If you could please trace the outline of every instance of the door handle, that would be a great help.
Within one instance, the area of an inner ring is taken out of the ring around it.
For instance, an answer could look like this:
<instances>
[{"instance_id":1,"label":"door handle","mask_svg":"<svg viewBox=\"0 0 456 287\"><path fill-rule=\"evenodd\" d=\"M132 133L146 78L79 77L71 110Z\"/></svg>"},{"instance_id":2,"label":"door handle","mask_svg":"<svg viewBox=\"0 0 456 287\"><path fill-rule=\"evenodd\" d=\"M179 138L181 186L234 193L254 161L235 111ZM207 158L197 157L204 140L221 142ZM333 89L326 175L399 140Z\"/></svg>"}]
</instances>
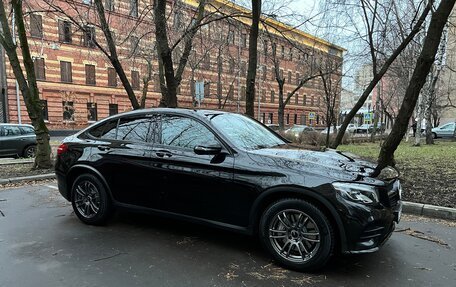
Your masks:
<instances>
[{"instance_id":1,"label":"door handle","mask_svg":"<svg viewBox=\"0 0 456 287\"><path fill-rule=\"evenodd\" d=\"M103 145L100 145L96 147L101 151L105 151L110 150L110 147L108 146Z\"/></svg>"},{"instance_id":2,"label":"door handle","mask_svg":"<svg viewBox=\"0 0 456 287\"><path fill-rule=\"evenodd\" d=\"M164 158L168 158L172 157L172 153L170 151L166 150L159 150L154 153L159 157Z\"/></svg>"}]
</instances>

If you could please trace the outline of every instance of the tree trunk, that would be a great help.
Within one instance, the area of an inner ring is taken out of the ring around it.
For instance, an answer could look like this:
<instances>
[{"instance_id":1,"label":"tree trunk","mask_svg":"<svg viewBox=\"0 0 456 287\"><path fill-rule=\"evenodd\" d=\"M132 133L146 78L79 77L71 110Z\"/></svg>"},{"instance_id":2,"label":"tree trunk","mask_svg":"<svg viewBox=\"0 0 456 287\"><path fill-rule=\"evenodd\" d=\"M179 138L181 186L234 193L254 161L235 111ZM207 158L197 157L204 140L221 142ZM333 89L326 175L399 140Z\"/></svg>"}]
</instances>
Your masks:
<instances>
[{"instance_id":1,"label":"tree trunk","mask_svg":"<svg viewBox=\"0 0 456 287\"><path fill-rule=\"evenodd\" d=\"M257 46L259 30L259 24L261 12L261 0L252 0L252 23L250 28L249 41L249 55L248 70L246 82L246 115L247 115L253 118L254 116L255 89L255 84L257 68Z\"/></svg>"},{"instance_id":2,"label":"tree trunk","mask_svg":"<svg viewBox=\"0 0 456 287\"><path fill-rule=\"evenodd\" d=\"M418 106L417 119L416 126L415 139L414 146L420 146L421 140L421 135L422 123L424 116L424 106L428 96L425 91L424 93L421 93L418 97Z\"/></svg>"},{"instance_id":3,"label":"tree trunk","mask_svg":"<svg viewBox=\"0 0 456 287\"><path fill-rule=\"evenodd\" d=\"M221 80L223 69L222 71L223 66L222 57L222 50L220 46L219 46L217 58L217 93L218 105L218 109L222 109L222 85L222 78Z\"/></svg>"},{"instance_id":4,"label":"tree trunk","mask_svg":"<svg viewBox=\"0 0 456 287\"><path fill-rule=\"evenodd\" d=\"M109 55L107 55L121 82L125 90L133 108L134 109L140 109L141 107L135 95L134 91L128 78L120 62L117 52L116 46L113 38L107 21L105 15L104 7L101 0L94 0L94 2L100 23L100 26L104 34L109 51Z\"/></svg>"},{"instance_id":5,"label":"tree trunk","mask_svg":"<svg viewBox=\"0 0 456 287\"><path fill-rule=\"evenodd\" d=\"M355 105L352 109L346 116L333 143L331 144L331 148L337 148L340 144L342 140L347 128L351 121L356 115L359 110L364 104L366 100L374 88L378 83L394 61L402 52L408 45L413 39L416 34L420 31L421 27L427 16L432 6L432 1L429 1L417 22L410 33L401 43L394 51L389 58L387 58L385 62L381 68L372 80L364 91Z\"/></svg>"},{"instance_id":6,"label":"tree trunk","mask_svg":"<svg viewBox=\"0 0 456 287\"><path fill-rule=\"evenodd\" d=\"M431 113L431 109L430 105L432 105L432 103L430 103L426 108L425 114L426 126L426 143L427 145L431 145L434 144L434 140L432 134L432 126Z\"/></svg>"},{"instance_id":7,"label":"tree trunk","mask_svg":"<svg viewBox=\"0 0 456 287\"><path fill-rule=\"evenodd\" d=\"M279 127L282 131L283 130L285 125L284 120L284 112L286 104L285 103L283 97L283 91L284 81L279 81L278 84L279 91L278 92L278 104L279 102L278 109L278 121Z\"/></svg>"},{"instance_id":8,"label":"tree trunk","mask_svg":"<svg viewBox=\"0 0 456 287\"><path fill-rule=\"evenodd\" d=\"M178 106L177 99L177 89L181 82L183 73L187 63L192 47L192 41L204 16L206 0L199 1L197 16L183 36L184 42L184 47L182 55L178 64L177 70L175 72L172 56L172 50L169 44L167 28L166 0L155 0L154 5L154 18L156 42L159 60L159 64L163 69L160 76L162 98L160 101L160 106L174 108Z\"/></svg>"},{"instance_id":9,"label":"tree trunk","mask_svg":"<svg viewBox=\"0 0 456 287\"><path fill-rule=\"evenodd\" d=\"M379 116L380 99L381 95L381 86L382 82L380 81L377 86L377 96L375 105L374 120L373 124L374 124L372 133L370 141L373 142L375 141L375 137L377 132L377 128L379 121L378 122Z\"/></svg>"},{"instance_id":10,"label":"tree trunk","mask_svg":"<svg viewBox=\"0 0 456 287\"><path fill-rule=\"evenodd\" d=\"M49 133L44 121L36 80L33 61L31 57L29 46L27 40L27 36L23 19L22 5L22 1L16 0L11 1L14 12L19 40L21 48L23 63L27 77L25 78L17 52L17 47L14 43L6 15L3 0L0 4L0 20L3 34L0 40L1 44L4 48L7 54L26 106L29 117L35 129L37 145L36 158L35 156L34 168L50 168L52 164L50 157Z\"/></svg>"},{"instance_id":11,"label":"tree trunk","mask_svg":"<svg viewBox=\"0 0 456 287\"><path fill-rule=\"evenodd\" d=\"M390 134L382 146L380 152L378 159L378 164L375 171L375 175L379 174L381 170L390 164L394 164L394 153L401 141L407 129L409 119L411 117L421 90L425 82L435 58L440 42L443 30L456 1L456 0L442 0L437 9L432 15L430 23L424 42L422 50L416 64L412 77L406 90L404 98L394 125Z\"/></svg>"}]
</instances>

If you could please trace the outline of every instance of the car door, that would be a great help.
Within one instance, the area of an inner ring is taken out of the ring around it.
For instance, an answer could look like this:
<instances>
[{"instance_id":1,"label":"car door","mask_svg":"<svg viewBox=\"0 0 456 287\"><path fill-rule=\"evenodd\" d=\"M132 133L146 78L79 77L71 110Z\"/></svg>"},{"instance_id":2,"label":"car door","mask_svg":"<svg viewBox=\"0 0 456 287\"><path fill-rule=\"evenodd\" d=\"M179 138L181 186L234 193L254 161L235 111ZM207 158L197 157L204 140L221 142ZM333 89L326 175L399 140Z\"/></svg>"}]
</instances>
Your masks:
<instances>
[{"instance_id":1,"label":"car door","mask_svg":"<svg viewBox=\"0 0 456 287\"><path fill-rule=\"evenodd\" d=\"M12 155L21 154L22 152L23 142L21 138L21 132L18 126L12 125L5 125L3 126L2 127L0 145L1 151L1 155L5 156L8 155Z\"/></svg>"},{"instance_id":2,"label":"car door","mask_svg":"<svg viewBox=\"0 0 456 287\"><path fill-rule=\"evenodd\" d=\"M109 185L115 201L125 204L147 207L156 208L160 205L160 197L159 188L160 182L152 171L151 151L153 147L152 142L155 131L155 123L153 115L120 118L120 119L106 123L108 126L107 131L102 133L94 144L92 157L95 161L96 168L100 171L107 181ZM94 130L92 133L97 136L98 131Z\"/></svg>"},{"instance_id":3,"label":"car door","mask_svg":"<svg viewBox=\"0 0 456 287\"><path fill-rule=\"evenodd\" d=\"M203 123L195 119L178 115L166 114L160 118L160 135L157 143L154 147L154 152L153 156L156 162L157 172L161 174L165 194L164 207L166 211L229 224L242 225L244 219L238 208L242 203L233 188L233 178L234 156L225 150L217 155L199 155L195 153L194 148L199 145L204 146L224 145L218 137Z\"/></svg>"},{"instance_id":4,"label":"car door","mask_svg":"<svg viewBox=\"0 0 456 287\"><path fill-rule=\"evenodd\" d=\"M27 146L32 145L36 145L36 136L34 128L30 126L24 125L19 127L21 131L21 138L23 142L23 146L24 148Z\"/></svg>"}]
</instances>

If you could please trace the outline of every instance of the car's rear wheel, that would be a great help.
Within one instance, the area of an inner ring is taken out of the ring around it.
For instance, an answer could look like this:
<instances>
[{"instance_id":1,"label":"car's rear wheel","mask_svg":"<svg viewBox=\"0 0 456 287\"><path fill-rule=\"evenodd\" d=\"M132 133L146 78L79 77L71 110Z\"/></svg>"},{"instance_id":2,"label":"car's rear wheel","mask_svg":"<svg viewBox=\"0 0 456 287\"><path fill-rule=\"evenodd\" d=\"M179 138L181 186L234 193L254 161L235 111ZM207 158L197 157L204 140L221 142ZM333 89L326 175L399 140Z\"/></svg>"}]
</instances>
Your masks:
<instances>
[{"instance_id":1,"label":"car's rear wheel","mask_svg":"<svg viewBox=\"0 0 456 287\"><path fill-rule=\"evenodd\" d=\"M335 238L333 229L330 222L327 218L320 210L310 203L299 199L284 199L278 201L267 208L263 214L260 223L260 239L265 248L273 257L277 262L285 267L301 271L311 271L323 267L328 261L332 255L335 243Z\"/></svg>"},{"instance_id":2,"label":"car's rear wheel","mask_svg":"<svg viewBox=\"0 0 456 287\"><path fill-rule=\"evenodd\" d=\"M108 220L112 212L112 204L106 189L100 180L95 176L91 174L84 174L77 177L72 186L71 197L72 205L75 213L82 222L93 225L102 225Z\"/></svg>"},{"instance_id":3,"label":"car's rear wheel","mask_svg":"<svg viewBox=\"0 0 456 287\"><path fill-rule=\"evenodd\" d=\"M36 154L36 147L35 145L31 145L31 146L26 147L23 152L23 157L28 158L34 158Z\"/></svg>"},{"instance_id":4,"label":"car's rear wheel","mask_svg":"<svg viewBox=\"0 0 456 287\"><path fill-rule=\"evenodd\" d=\"M434 131L432 134L433 139L436 139L437 137L437 135Z\"/></svg>"}]
</instances>

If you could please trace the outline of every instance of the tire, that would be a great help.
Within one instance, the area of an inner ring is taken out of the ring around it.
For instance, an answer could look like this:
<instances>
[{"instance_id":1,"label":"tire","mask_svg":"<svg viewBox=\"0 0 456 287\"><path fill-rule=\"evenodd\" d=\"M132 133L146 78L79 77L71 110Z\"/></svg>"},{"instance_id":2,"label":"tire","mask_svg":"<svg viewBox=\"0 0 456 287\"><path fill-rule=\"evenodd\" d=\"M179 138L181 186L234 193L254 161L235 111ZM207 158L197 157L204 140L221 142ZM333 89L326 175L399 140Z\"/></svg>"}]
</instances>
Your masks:
<instances>
[{"instance_id":1,"label":"tire","mask_svg":"<svg viewBox=\"0 0 456 287\"><path fill-rule=\"evenodd\" d=\"M36 154L36 147L35 145L32 145L28 146L24 149L23 154L22 154L24 158L34 158Z\"/></svg>"},{"instance_id":2,"label":"tire","mask_svg":"<svg viewBox=\"0 0 456 287\"><path fill-rule=\"evenodd\" d=\"M71 193L71 200L74 212L81 221L90 225L102 225L106 223L112 214L113 209L111 200L107 192L105 187L97 177L91 174L83 174L77 177L72 186Z\"/></svg>"},{"instance_id":3,"label":"tire","mask_svg":"<svg viewBox=\"0 0 456 287\"><path fill-rule=\"evenodd\" d=\"M432 134L433 139L437 139L437 135L434 131Z\"/></svg>"},{"instance_id":4,"label":"tire","mask_svg":"<svg viewBox=\"0 0 456 287\"><path fill-rule=\"evenodd\" d=\"M335 236L332 225L325 215L316 207L312 204L304 200L288 198L280 200L268 207L264 212L260 220L259 229L260 240L265 249L267 250L277 263L287 268L299 271L314 271L324 266L331 257L334 251L335 241Z\"/></svg>"}]
</instances>

